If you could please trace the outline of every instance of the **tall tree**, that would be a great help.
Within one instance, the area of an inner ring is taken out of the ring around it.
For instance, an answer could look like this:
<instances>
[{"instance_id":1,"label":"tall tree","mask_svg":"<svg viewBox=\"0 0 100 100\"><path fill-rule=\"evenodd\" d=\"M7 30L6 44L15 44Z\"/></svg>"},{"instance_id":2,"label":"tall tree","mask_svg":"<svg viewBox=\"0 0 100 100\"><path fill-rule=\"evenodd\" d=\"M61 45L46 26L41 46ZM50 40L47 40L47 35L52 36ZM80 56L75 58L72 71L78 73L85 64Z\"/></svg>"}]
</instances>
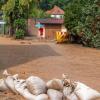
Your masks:
<instances>
[{"instance_id":1,"label":"tall tree","mask_svg":"<svg viewBox=\"0 0 100 100\"><path fill-rule=\"evenodd\" d=\"M16 18L17 17L25 16L23 15L24 13L26 16L27 12L26 11L28 10L26 10L28 6L29 6L32 1L33 0L7 0L7 2L5 2L5 3L2 7L4 18L5 19L6 19L10 27L9 28L10 32L9 30L11 36L12 35L14 34L14 21Z\"/></svg>"}]
</instances>

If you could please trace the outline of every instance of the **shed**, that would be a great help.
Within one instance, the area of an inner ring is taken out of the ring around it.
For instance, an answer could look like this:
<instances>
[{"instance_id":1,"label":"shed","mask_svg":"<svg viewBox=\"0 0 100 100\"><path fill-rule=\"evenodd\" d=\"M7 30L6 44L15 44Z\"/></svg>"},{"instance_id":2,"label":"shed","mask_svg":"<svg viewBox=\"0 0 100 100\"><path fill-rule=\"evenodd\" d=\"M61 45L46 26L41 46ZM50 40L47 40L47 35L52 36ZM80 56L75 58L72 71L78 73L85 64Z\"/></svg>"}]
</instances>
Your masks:
<instances>
[{"instance_id":1,"label":"shed","mask_svg":"<svg viewBox=\"0 0 100 100\"><path fill-rule=\"evenodd\" d=\"M40 36L39 29L34 26L38 23L39 23L43 25L44 26L43 29L43 38L50 39L54 39L57 31L61 31L65 29L64 24L63 26L64 20L64 19L50 18L43 18L45 19L41 18L43 19L29 19L28 23L29 21L28 26L29 34L35 36L39 37Z\"/></svg>"}]
</instances>

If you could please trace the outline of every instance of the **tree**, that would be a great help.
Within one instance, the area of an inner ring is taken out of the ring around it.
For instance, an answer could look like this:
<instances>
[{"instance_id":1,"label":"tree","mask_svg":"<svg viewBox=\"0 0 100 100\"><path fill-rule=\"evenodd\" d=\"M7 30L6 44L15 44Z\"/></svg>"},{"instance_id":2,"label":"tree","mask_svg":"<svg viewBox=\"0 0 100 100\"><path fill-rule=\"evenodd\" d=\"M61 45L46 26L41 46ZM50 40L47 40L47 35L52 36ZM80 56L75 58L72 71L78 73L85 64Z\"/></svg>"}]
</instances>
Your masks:
<instances>
[{"instance_id":1,"label":"tree","mask_svg":"<svg viewBox=\"0 0 100 100\"><path fill-rule=\"evenodd\" d=\"M45 18L50 16L47 14L42 10L37 8L36 6L35 8L33 8L30 14L30 17L37 18Z\"/></svg>"},{"instance_id":2,"label":"tree","mask_svg":"<svg viewBox=\"0 0 100 100\"><path fill-rule=\"evenodd\" d=\"M100 16L100 5L99 7L100 1L98 0L73 0L69 2L66 7L65 12L65 25L68 29L72 35L80 37L79 39L80 39L83 44L88 46L95 47L100 47L100 18L99 20Z\"/></svg>"},{"instance_id":3,"label":"tree","mask_svg":"<svg viewBox=\"0 0 100 100\"><path fill-rule=\"evenodd\" d=\"M18 18L22 18L20 17L26 18L27 14L27 10L26 10L28 6L29 6L32 1L33 0L7 0L3 6L2 7L4 18L8 23L9 25L9 29L10 31L9 32L11 36L15 33L14 26L14 21Z\"/></svg>"},{"instance_id":4,"label":"tree","mask_svg":"<svg viewBox=\"0 0 100 100\"><path fill-rule=\"evenodd\" d=\"M69 2L69 0L42 0L40 2L40 8L45 11L48 10L54 7L54 5L56 5L59 6L60 8L64 9L65 6ZM71 0L70 1L71 1Z\"/></svg>"}]
</instances>

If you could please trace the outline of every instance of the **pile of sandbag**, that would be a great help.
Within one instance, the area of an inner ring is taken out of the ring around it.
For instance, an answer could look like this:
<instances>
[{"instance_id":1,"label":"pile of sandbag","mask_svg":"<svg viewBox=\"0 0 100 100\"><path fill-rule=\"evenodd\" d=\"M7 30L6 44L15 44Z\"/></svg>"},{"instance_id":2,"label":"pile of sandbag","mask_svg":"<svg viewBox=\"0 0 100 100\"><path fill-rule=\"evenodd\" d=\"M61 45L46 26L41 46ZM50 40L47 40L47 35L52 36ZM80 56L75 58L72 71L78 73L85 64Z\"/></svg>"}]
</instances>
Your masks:
<instances>
[{"instance_id":1,"label":"pile of sandbag","mask_svg":"<svg viewBox=\"0 0 100 100\"><path fill-rule=\"evenodd\" d=\"M2 91L2 92L7 90L11 90L13 93L22 95L26 100L90 100L94 99L98 97L100 97L100 93L92 89L84 84L80 82L71 82L71 81L64 73L62 79L53 79L48 81L47 83L42 79L36 76L31 76L26 79L20 79L18 76L18 74L12 75L7 73L9 72L5 71L4 72L4 78L2 79L0 79L0 91Z\"/></svg>"}]
</instances>

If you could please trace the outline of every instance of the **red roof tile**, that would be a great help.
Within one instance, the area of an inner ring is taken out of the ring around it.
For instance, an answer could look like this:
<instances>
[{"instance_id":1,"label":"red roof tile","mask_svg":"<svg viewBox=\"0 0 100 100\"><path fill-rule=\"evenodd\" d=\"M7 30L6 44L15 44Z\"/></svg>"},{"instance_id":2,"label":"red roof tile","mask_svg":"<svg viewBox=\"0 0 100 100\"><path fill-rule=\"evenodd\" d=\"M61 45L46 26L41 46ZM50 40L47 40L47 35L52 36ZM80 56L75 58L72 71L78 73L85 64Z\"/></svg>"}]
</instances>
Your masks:
<instances>
[{"instance_id":1,"label":"red roof tile","mask_svg":"<svg viewBox=\"0 0 100 100\"><path fill-rule=\"evenodd\" d=\"M64 11L62 9L55 5L54 8L53 8L50 10L46 11L47 14L52 14L57 15L64 14Z\"/></svg>"},{"instance_id":2,"label":"red roof tile","mask_svg":"<svg viewBox=\"0 0 100 100\"><path fill-rule=\"evenodd\" d=\"M51 18L46 18L42 19L37 19L37 22L40 22L42 24L63 24L64 22L64 20L63 19Z\"/></svg>"}]
</instances>

